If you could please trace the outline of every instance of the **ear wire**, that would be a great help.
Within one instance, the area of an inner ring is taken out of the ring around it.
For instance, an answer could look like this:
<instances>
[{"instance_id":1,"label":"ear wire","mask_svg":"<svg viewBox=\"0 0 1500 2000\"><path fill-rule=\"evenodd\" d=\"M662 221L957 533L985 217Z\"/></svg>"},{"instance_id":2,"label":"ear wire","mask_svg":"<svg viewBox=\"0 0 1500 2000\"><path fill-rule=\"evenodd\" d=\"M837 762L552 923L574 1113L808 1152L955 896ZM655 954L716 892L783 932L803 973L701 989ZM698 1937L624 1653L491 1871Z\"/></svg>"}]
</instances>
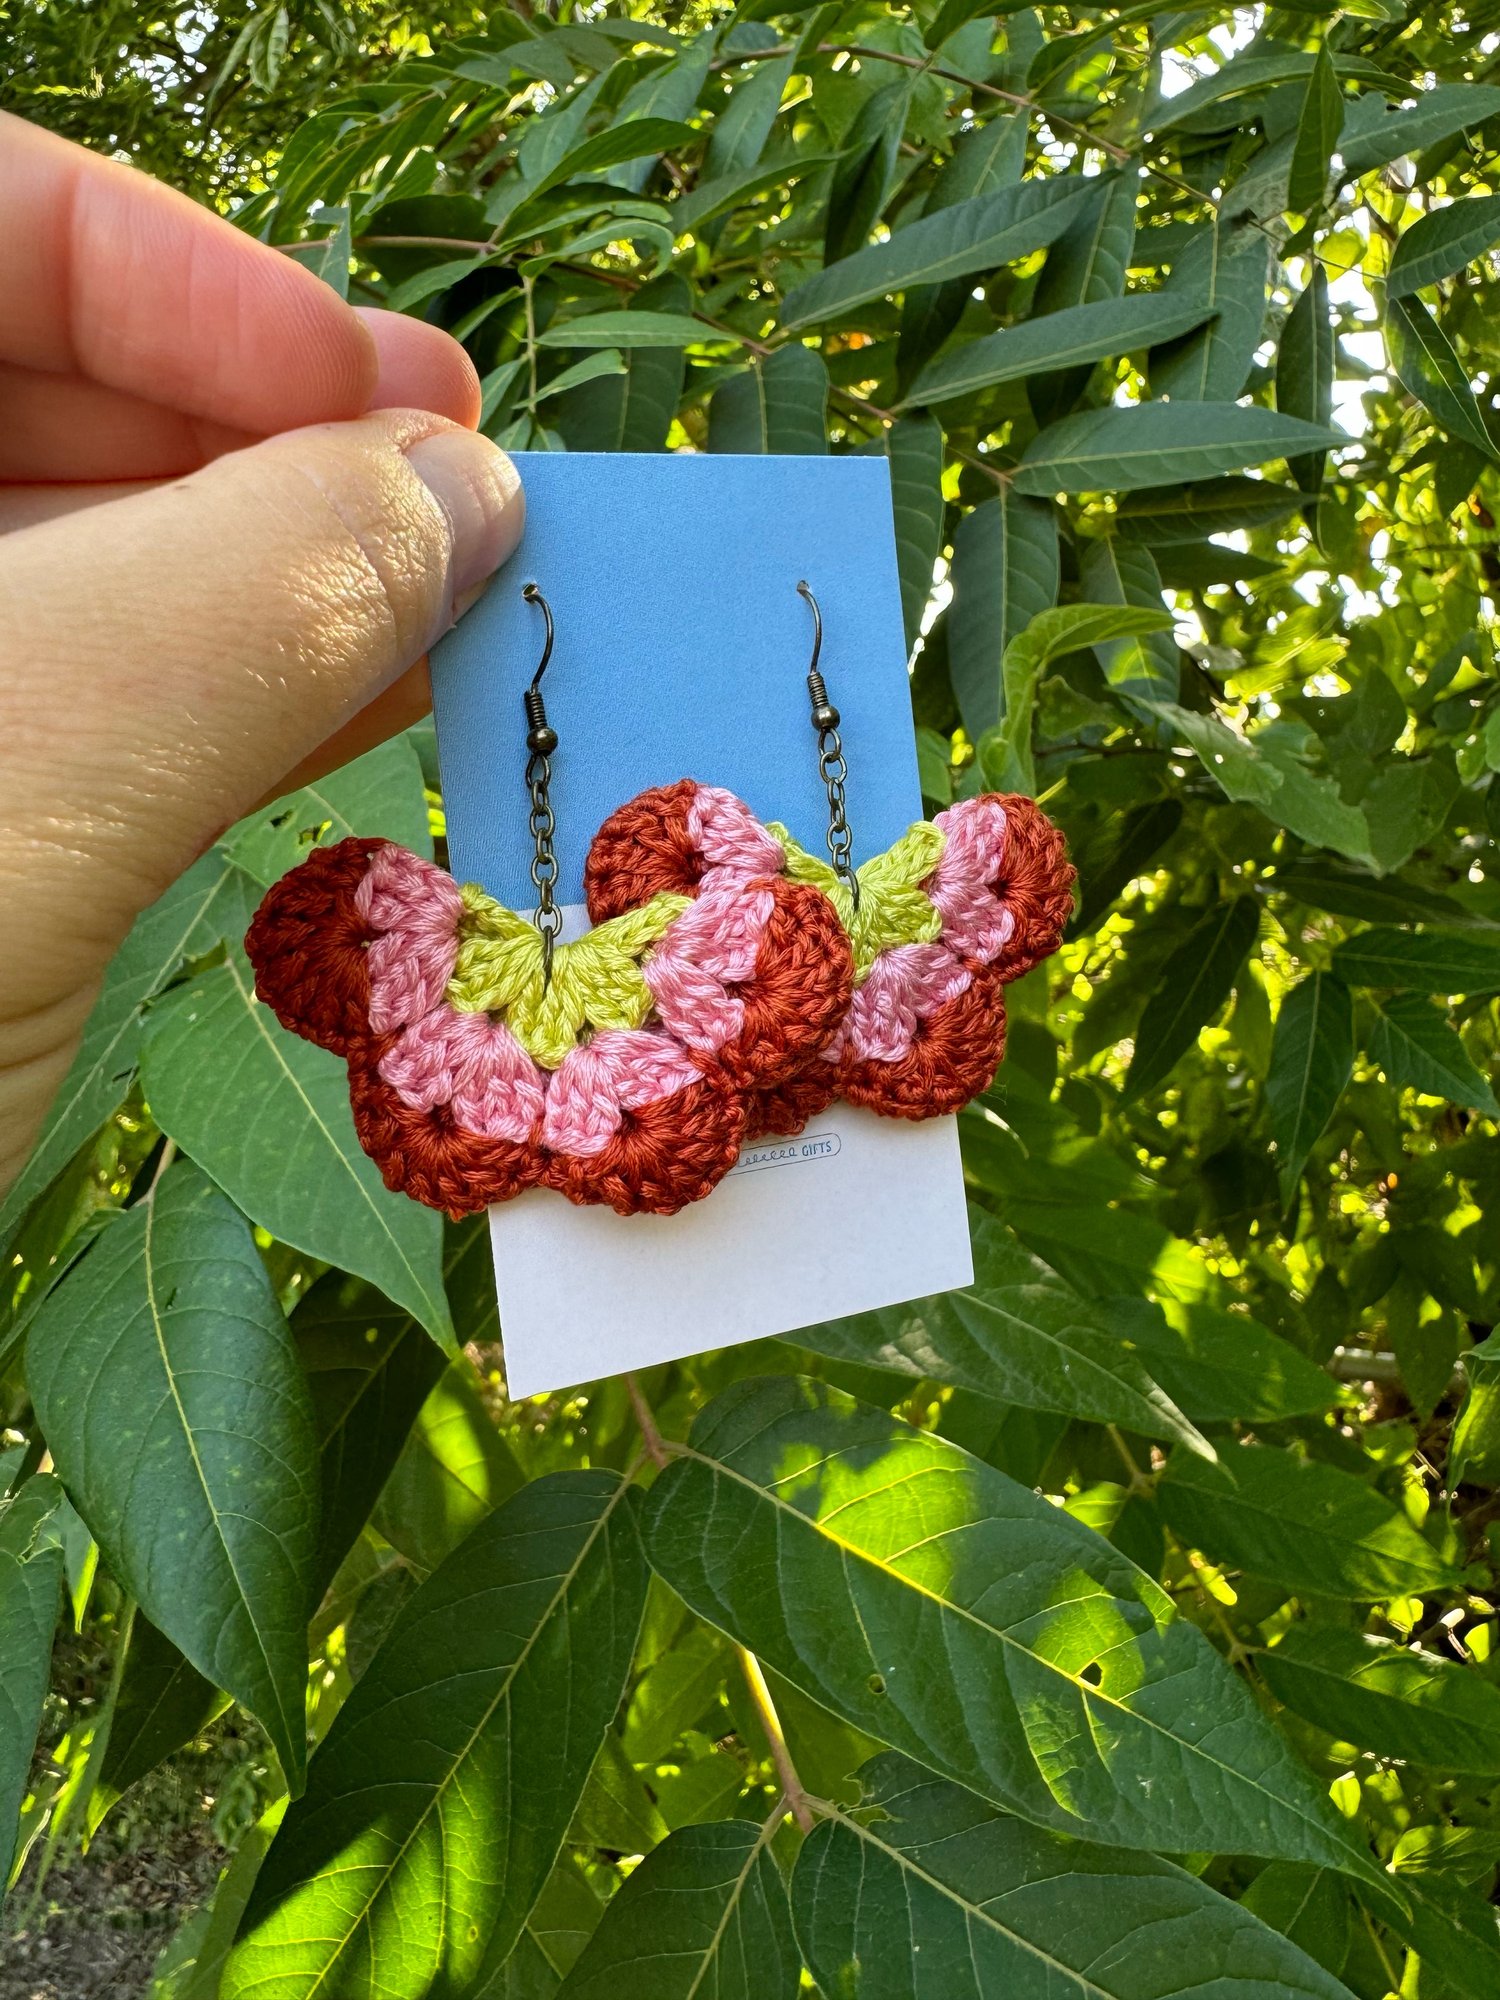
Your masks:
<instances>
[{"instance_id":1,"label":"ear wire","mask_svg":"<svg viewBox=\"0 0 1500 2000\"><path fill-rule=\"evenodd\" d=\"M859 909L859 881L852 862L852 836L846 814L845 788L848 772L839 734L840 712L830 701L819 665L823 639L823 620L818 602L805 578L795 586L812 611L814 624L813 647L806 680L811 704L811 723L818 733L820 770L827 794L829 807L827 846L835 872L849 890L854 908Z\"/></svg>"},{"instance_id":2,"label":"ear wire","mask_svg":"<svg viewBox=\"0 0 1500 2000\"><path fill-rule=\"evenodd\" d=\"M539 898L533 920L541 937L544 988L550 985L556 940L562 919L554 900L557 866L553 844L555 821L550 802L550 758L558 746L558 734L549 724L540 684L553 652L555 632L552 610L534 581L523 586L523 599L541 608L545 623L545 640L541 657L523 700L528 726L526 741L530 754L525 778L531 801L529 823L535 846L530 872Z\"/></svg>"}]
</instances>

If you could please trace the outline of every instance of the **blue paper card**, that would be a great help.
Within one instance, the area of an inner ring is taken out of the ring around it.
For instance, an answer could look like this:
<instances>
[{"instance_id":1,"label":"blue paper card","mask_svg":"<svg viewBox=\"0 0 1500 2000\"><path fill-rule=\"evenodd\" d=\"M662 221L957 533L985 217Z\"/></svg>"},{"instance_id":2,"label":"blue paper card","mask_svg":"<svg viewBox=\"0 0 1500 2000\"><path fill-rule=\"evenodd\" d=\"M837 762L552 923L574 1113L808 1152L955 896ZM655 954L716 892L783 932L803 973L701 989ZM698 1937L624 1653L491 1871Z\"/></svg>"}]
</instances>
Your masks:
<instances>
[{"instance_id":1,"label":"blue paper card","mask_svg":"<svg viewBox=\"0 0 1500 2000\"><path fill-rule=\"evenodd\" d=\"M517 907L531 897L522 695L542 651L543 615L520 594L534 580L552 606L558 637L544 685L549 718L560 739L552 780L561 901L580 902L587 845L607 814L645 788L688 776L729 787L765 819L780 819L808 849L823 853L827 811L805 686L813 619L795 584L805 577L820 602L826 628L821 669L841 715L856 863L893 842L922 811L910 709L887 464L885 459L518 453L526 500L526 531L516 554L434 656L432 678L453 872Z\"/></svg>"},{"instance_id":2,"label":"blue paper card","mask_svg":"<svg viewBox=\"0 0 1500 2000\"><path fill-rule=\"evenodd\" d=\"M606 816L645 788L686 777L726 786L821 853L828 815L805 688L813 617L795 587L805 577L824 613L822 668L842 721L855 861L888 847L921 813L888 476L885 459L518 453L528 517L519 549L431 660L451 870L520 910L532 907L523 694L542 652L544 619L521 591L535 581L553 609L557 643L542 687L559 747L552 760L559 901L569 910L568 936L587 927L581 882L589 842ZM518 1397L968 1283L972 1274L954 1121L910 1126L837 1105L797 1140L753 1147L709 1199L669 1218L578 1208L540 1189L490 1211L509 1388Z\"/></svg>"}]
</instances>

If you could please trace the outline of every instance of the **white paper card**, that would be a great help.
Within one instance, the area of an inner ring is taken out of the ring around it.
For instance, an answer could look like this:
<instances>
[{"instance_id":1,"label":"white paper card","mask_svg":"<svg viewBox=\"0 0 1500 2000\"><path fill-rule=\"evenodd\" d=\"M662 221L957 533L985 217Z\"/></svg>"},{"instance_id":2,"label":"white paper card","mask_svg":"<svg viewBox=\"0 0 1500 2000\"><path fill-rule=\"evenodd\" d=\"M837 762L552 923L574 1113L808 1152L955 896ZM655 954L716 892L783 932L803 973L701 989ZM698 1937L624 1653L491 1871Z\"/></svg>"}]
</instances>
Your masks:
<instances>
[{"instance_id":1,"label":"white paper card","mask_svg":"<svg viewBox=\"0 0 1500 2000\"><path fill-rule=\"evenodd\" d=\"M841 711L856 862L889 846L921 812L887 464L880 458L521 454L528 517L523 542L483 598L432 655L434 701L452 871L519 910L532 905L521 694L537 661L537 611L522 599L522 583L536 580L556 614L557 640L544 691L560 744L552 763L560 898L572 936L587 924L581 898L587 845L607 814L645 788L687 777L730 787L764 819L783 820L806 846L821 851L828 816L805 685L811 629L796 580L809 578L822 604L828 690ZM909 1124L837 1104L796 1139L751 1146L711 1196L674 1216L621 1216L536 1189L490 1213L509 1391L519 1398L969 1284L972 1266L955 1121Z\"/></svg>"}]
</instances>

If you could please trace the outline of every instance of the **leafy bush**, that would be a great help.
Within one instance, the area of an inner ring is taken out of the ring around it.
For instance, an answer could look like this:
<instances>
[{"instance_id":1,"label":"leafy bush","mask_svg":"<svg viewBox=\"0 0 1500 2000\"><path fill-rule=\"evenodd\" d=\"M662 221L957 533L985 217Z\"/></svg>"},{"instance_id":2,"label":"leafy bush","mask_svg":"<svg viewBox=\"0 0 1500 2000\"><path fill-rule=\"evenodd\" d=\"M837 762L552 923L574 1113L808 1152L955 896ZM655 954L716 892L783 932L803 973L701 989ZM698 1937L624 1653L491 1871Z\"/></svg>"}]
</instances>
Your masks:
<instances>
[{"instance_id":1,"label":"leafy bush","mask_svg":"<svg viewBox=\"0 0 1500 2000\"><path fill-rule=\"evenodd\" d=\"M1497 64L1491 14L1363 0L1349 11L826 6L409 13L321 1L175 18L5 3L12 101L205 193L334 283L449 326L481 367L489 432L527 448L888 453L925 785L933 806L981 783L1032 787L1069 833L1082 903L1064 952L1019 985L1002 1079L962 1120L978 1275L973 1289L519 1406L504 1399L484 1236L386 1195L354 1142L338 1067L257 1008L238 940L252 905L314 833L381 832L431 851L441 803L424 730L232 830L131 933L37 1152L2 1212L11 1262L0 1341L12 1492L0 1528L0 1821L29 1844L76 1839L234 1700L275 1746L270 1805L160 1976L176 1998L784 1999L814 1982L829 2000L1037 1993L1495 1996L1500 1712L1494 1529L1500 1468L1500 1068L1500 684L1494 665ZM107 1692L28 1776L62 1583L115 1662Z\"/></svg>"}]
</instances>

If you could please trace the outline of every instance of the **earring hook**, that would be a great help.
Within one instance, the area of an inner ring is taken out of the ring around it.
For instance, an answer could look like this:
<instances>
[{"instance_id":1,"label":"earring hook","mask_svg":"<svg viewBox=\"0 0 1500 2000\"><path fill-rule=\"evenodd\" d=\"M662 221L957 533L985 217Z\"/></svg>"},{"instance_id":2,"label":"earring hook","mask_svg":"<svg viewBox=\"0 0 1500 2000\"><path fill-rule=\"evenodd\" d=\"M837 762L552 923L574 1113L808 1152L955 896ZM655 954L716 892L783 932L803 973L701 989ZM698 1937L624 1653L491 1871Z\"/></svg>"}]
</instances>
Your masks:
<instances>
[{"instance_id":1,"label":"earring hook","mask_svg":"<svg viewBox=\"0 0 1500 2000\"><path fill-rule=\"evenodd\" d=\"M860 898L859 881L852 862L852 836L846 814L845 788L847 768L838 731L841 718L838 709L831 703L819 665L823 640L823 622L820 606L806 579L797 581L796 590L812 610L814 625L813 647L807 674L807 685L811 704L811 720L819 738L819 765L829 803L827 846L835 872L849 890L853 908L858 911Z\"/></svg>"},{"instance_id":2,"label":"earring hook","mask_svg":"<svg viewBox=\"0 0 1500 2000\"><path fill-rule=\"evenodd\" d=\"M523 587L522 595L527 602L538 605L543 613L545 624L545 638L544 649L530 685L531 691L536 691L552 655L555 636L553 616L549 604L533 580Z\"/></svg>"},{"instance_id":3,"label":"earring hook","mask_svg":"<svg viewBox=\"0 0 1500 2000\"><path fill-rule=\"evenodd\" d=\"M541 608L545 623L545 641L541 657L523 700L528 726L526 742L530 755L525 775L531 803L529 824L535 846L530 874L539 899L533 921L541 936L544 991L550 984L556 940L562 919L554 900L557 866L553 844L555 821L550 802L550 756L558 747L558 736L548 721L540 683L553 652L555 633L553 617L547 601L534 581L523 586L523 599Z\"/></svg>"}]
</instances>

